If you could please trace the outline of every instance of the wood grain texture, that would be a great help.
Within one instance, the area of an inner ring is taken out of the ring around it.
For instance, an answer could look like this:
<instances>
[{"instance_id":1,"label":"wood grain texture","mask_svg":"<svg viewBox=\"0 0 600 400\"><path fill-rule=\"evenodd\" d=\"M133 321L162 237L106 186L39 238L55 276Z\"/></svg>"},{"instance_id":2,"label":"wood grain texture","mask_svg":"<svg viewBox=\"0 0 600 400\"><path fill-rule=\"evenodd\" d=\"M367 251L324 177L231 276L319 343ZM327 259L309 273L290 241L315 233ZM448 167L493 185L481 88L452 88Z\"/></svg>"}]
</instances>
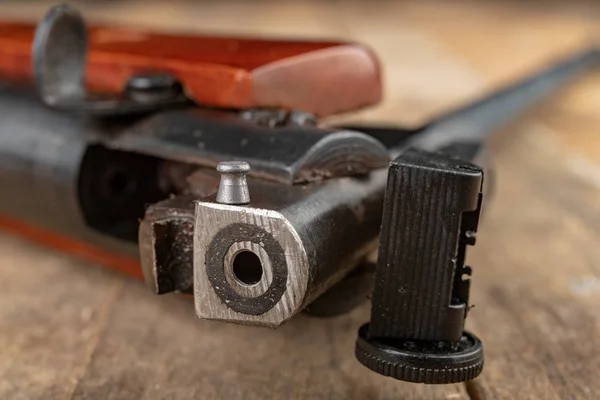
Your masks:
<instances>
[{"instance_id":1,"label":"wood grain texture","mask_svg":"<svg viewBox=\"0 0 600 400\"><path fill-rule=\"evenodd\" d=\"M481 377L468 384L433 387L400 383L370 373L355 361L352 351L356 328L369 317L367 305L346 316L324 321L301 316L278 330L265 330L196 320L191 302L174 296L155 297L140 284L3 234L0 239L0 399L216 399L220 398L413 399L592 399L600 398L600 315L596 310L600 300L600 154L597 132L600 121L600 73L573 86L494 142L497 186L495 199L488 205L476 247L469 249L469 264L474 266L472 302L476 303L467 325L484 340L487 364ZM131 20L135 25L187 31L200 26L217 33L296 34L300 36L339 36L365 42L379 53L385 67L386 102L377 108L353 115L352 119L398 121L412 126L544 64L554 56L582 46L597 30L598 5L592 2L483 2L479 1L383 3L374 8L372 2L234 2L145 2L81 3L87 14L101 21L120 22ZM0 4L1 15L39 18L48 2Z\"/></svg>"},{"instance_id":2,"label":"wood grain texture","mask_svg":"<svg viewBox=\"0 0 600 400\"><path fill-rule=\"evenodd\" d=\"M571 157L564 145L545 130L542 119L519 126L519 140L497 155L499 189L491 211L484 221L481 241L472 253L471 262L478 267L475 277L473 302L481 308L475 308L469 328L480 334L486 346L486 368L485 375L466 386L476 399L595 399L600 393L600 382L596 379L600 364L600 319L596 310L600 295L599 206L599 191L573 175L568 166Z\"/></svg>"},{"instance_id":3,"label":"wood grain texture","mask_svg":"<svg viewBox=\"0 0 600 400\"><path fill-rule=\"evenodd\" d=\"M0 230L13 235L25 238L30 241L54 250L72 254L80 259L106 267L141 280L143 276L139 259L136 257L128 257L115 252L111 252L96 246L90 244L80 239L70 237L58 234L55 232L26 223L4 215L0 213Z\"/></svg>"},{"instance_id":4,"label":"wood grain texture","mask_svg":"<svg viewBox=\"0 0 600 400\"><path fill-rule=\"evenodd\" d=\"M0 310L0 398L21 399L263 399L267 398L306 399L381 399L392 398L415 399L467 399L465 389L459 385L428 387L397 382L368 372L354 359L353 350L357 325L369 318L366 305L349 315L334 319L319 319L300 316L277 331L199 320L195 316L193 303L177 296L154 296L141 283L127 280L53 252L31 246L19 240L0 233L1 276L11 279L3 280Z\"/></svg>"},{"instance_id":5,"label":"wood grain texture","mask_svg":"<svg viewBox=\"0 0 600 400\"><path fill-rule=\"evenodd\" d=\"M199 104L216 107L241 109L258 107L296 109L323 116L352 111L378 103L381 98L381 83L378 59L369 49L361 45L342 42L254 39L196 35L169 35L128 28L97 26L88 28L89 53L86 80L90 89L105 92L121 93L129 77L150 72L163 72L173 75L182 83L188 96ZM10 79L31 80L33 76L31 51L35 28L34 23L0 22L0 74Z\"/></svg>"}]
</instances>

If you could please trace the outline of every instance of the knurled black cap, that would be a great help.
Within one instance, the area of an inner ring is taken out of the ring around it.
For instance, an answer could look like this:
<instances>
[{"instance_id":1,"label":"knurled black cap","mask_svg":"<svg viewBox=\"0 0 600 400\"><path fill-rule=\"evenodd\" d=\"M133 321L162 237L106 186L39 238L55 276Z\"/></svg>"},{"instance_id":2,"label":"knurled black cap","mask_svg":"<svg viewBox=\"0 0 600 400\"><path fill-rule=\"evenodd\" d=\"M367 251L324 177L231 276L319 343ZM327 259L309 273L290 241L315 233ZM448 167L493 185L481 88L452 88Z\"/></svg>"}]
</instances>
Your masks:
<instances>
[{"instance_id":1,"label":"knurled black cap","mask_svg":"<svg viewBox=\"0 0 600 400\"><path fill-rule=\"evenodd\" d=\"M356 345L356 358L366 367L380 374L409 382L439 384L467 381L479 375L483 367L483 348L480 340L473 335L464 331L464 324L469 308L470 280L472 269L465 264L467 246L474 245L483 197L483 172L480 167L443 153L409 149L390 163L384 201L378 258L371 301L371 321L360 329Z\"/></svg>"},{"instance_id":2,"label":"knurled black cap","mask_svg":"<svg viewBox=\"0 0 600 400\"><path fill-rule=\"evenodd\" d=\"M409 382L431 384L446 384L471 380L478 376L482 372L484 360L482 343L477 337L466 331L457 343L421 341L377 339L369 339L368 334L369 323L360 327L355 353L358 361L371 370L382 375Z\"/></svg>"}]
</instances>

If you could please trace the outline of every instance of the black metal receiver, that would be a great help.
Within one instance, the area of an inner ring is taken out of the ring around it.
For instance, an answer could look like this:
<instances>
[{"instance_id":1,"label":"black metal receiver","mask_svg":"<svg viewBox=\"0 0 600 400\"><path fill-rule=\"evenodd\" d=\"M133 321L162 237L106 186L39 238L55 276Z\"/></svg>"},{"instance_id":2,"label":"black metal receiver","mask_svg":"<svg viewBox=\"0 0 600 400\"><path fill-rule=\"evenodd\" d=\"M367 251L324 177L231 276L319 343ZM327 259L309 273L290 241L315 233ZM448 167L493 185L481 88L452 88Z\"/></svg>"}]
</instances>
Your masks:
<instances>
[{"instance_id":1,"label":"black metal receiver","mask_svg":"<svg viewBox=\"0 0 600 400\"><path fill-rule=\"evenodd\" d=\"M474 245L482 202L490 182L483 145L485 137L515 119L574 76L599 62L595 49L569 58L534 76L414 130L366 126L324 126L312 115L301 111L216 109L190 103L175 80L165 74L132 77L122 97L99 102L50 61L71 56L70 64L81 81L85 46L80 37L66 50L56 46L62 35L86 29L79 17L63 7L67 15L51 14L36 36L34 59L39 88L47 105L60 108L62 112L43 106L32 88L0 82L0 186L12 188L0 195L0 212L61 234L76 237L111 251L139 255L146 284L157 294L176 292L193 294L198 317L242 324L277 327L302 311L321 316L342 314L372 295L371 322L360 329L356 352L359 361L376 372L412 382L447 383L472 379L480 373L484 362L481 341L462 329L469 307L470 268L465 263L467 245ZM379 244L377 266L368 260Z\"/></svg>"}]
</instances>

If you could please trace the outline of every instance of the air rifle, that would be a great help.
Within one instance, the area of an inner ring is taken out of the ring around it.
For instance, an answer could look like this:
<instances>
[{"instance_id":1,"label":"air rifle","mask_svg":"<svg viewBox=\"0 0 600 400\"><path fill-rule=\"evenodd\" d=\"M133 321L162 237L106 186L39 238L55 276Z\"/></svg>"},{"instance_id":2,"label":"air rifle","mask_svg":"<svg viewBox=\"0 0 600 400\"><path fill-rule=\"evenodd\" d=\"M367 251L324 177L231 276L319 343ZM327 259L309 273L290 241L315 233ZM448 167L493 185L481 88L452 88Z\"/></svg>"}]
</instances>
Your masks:
<instances>
[{"instance_id":1,"label":"air rifle","mask_svg":"<svg viewBox=\"0 0 600 400\"><path fill-rule=\"evenodd\" d=\"M475 244L481 210L491 182L484 144L487 136L510 123L575 76L599 62L595 49L571 56L530 77L415 129L362 125L353 126L327 125L325 118L379 103L382 96L380 66L376 55L363 45L334 41L295 41L160 34L105 26L87 27L81 15L69 5L54 6L37 27L21 23L0 23L0 228L144 279L149 289L158 294L177 292L193 296L197 317L240 324L277 328L299 312L322 316L343 314L370 297L372 304L371 321L358 329L356 359L375 372L406 381L434 384L473 380L483 369L483 346L477 337L463 329L469 306L471 268L466 263L466 247Z\"/></svg>"}]
</instances>

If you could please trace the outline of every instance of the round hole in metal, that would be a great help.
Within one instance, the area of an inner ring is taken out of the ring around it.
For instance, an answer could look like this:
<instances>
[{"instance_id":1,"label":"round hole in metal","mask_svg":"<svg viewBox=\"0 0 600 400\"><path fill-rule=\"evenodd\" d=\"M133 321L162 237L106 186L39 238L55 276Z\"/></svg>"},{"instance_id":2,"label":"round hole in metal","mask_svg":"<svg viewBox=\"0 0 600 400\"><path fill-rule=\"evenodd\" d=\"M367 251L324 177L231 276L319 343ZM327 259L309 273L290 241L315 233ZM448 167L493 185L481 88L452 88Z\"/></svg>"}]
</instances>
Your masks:
<instances>
[{"instance_id":1,"label":"round hole in metal","mask_svg":"<svg viewBox=\"0 0 600 400\"><path fill-rule=\"evenodd\" d=\"M263 267L260 259L254 252L243 250L236 254L233 260L232 270L236 279L242 283L248 285L253 285L257 283L262 279L263 273Z\"/></svg>"}]
</instances>

